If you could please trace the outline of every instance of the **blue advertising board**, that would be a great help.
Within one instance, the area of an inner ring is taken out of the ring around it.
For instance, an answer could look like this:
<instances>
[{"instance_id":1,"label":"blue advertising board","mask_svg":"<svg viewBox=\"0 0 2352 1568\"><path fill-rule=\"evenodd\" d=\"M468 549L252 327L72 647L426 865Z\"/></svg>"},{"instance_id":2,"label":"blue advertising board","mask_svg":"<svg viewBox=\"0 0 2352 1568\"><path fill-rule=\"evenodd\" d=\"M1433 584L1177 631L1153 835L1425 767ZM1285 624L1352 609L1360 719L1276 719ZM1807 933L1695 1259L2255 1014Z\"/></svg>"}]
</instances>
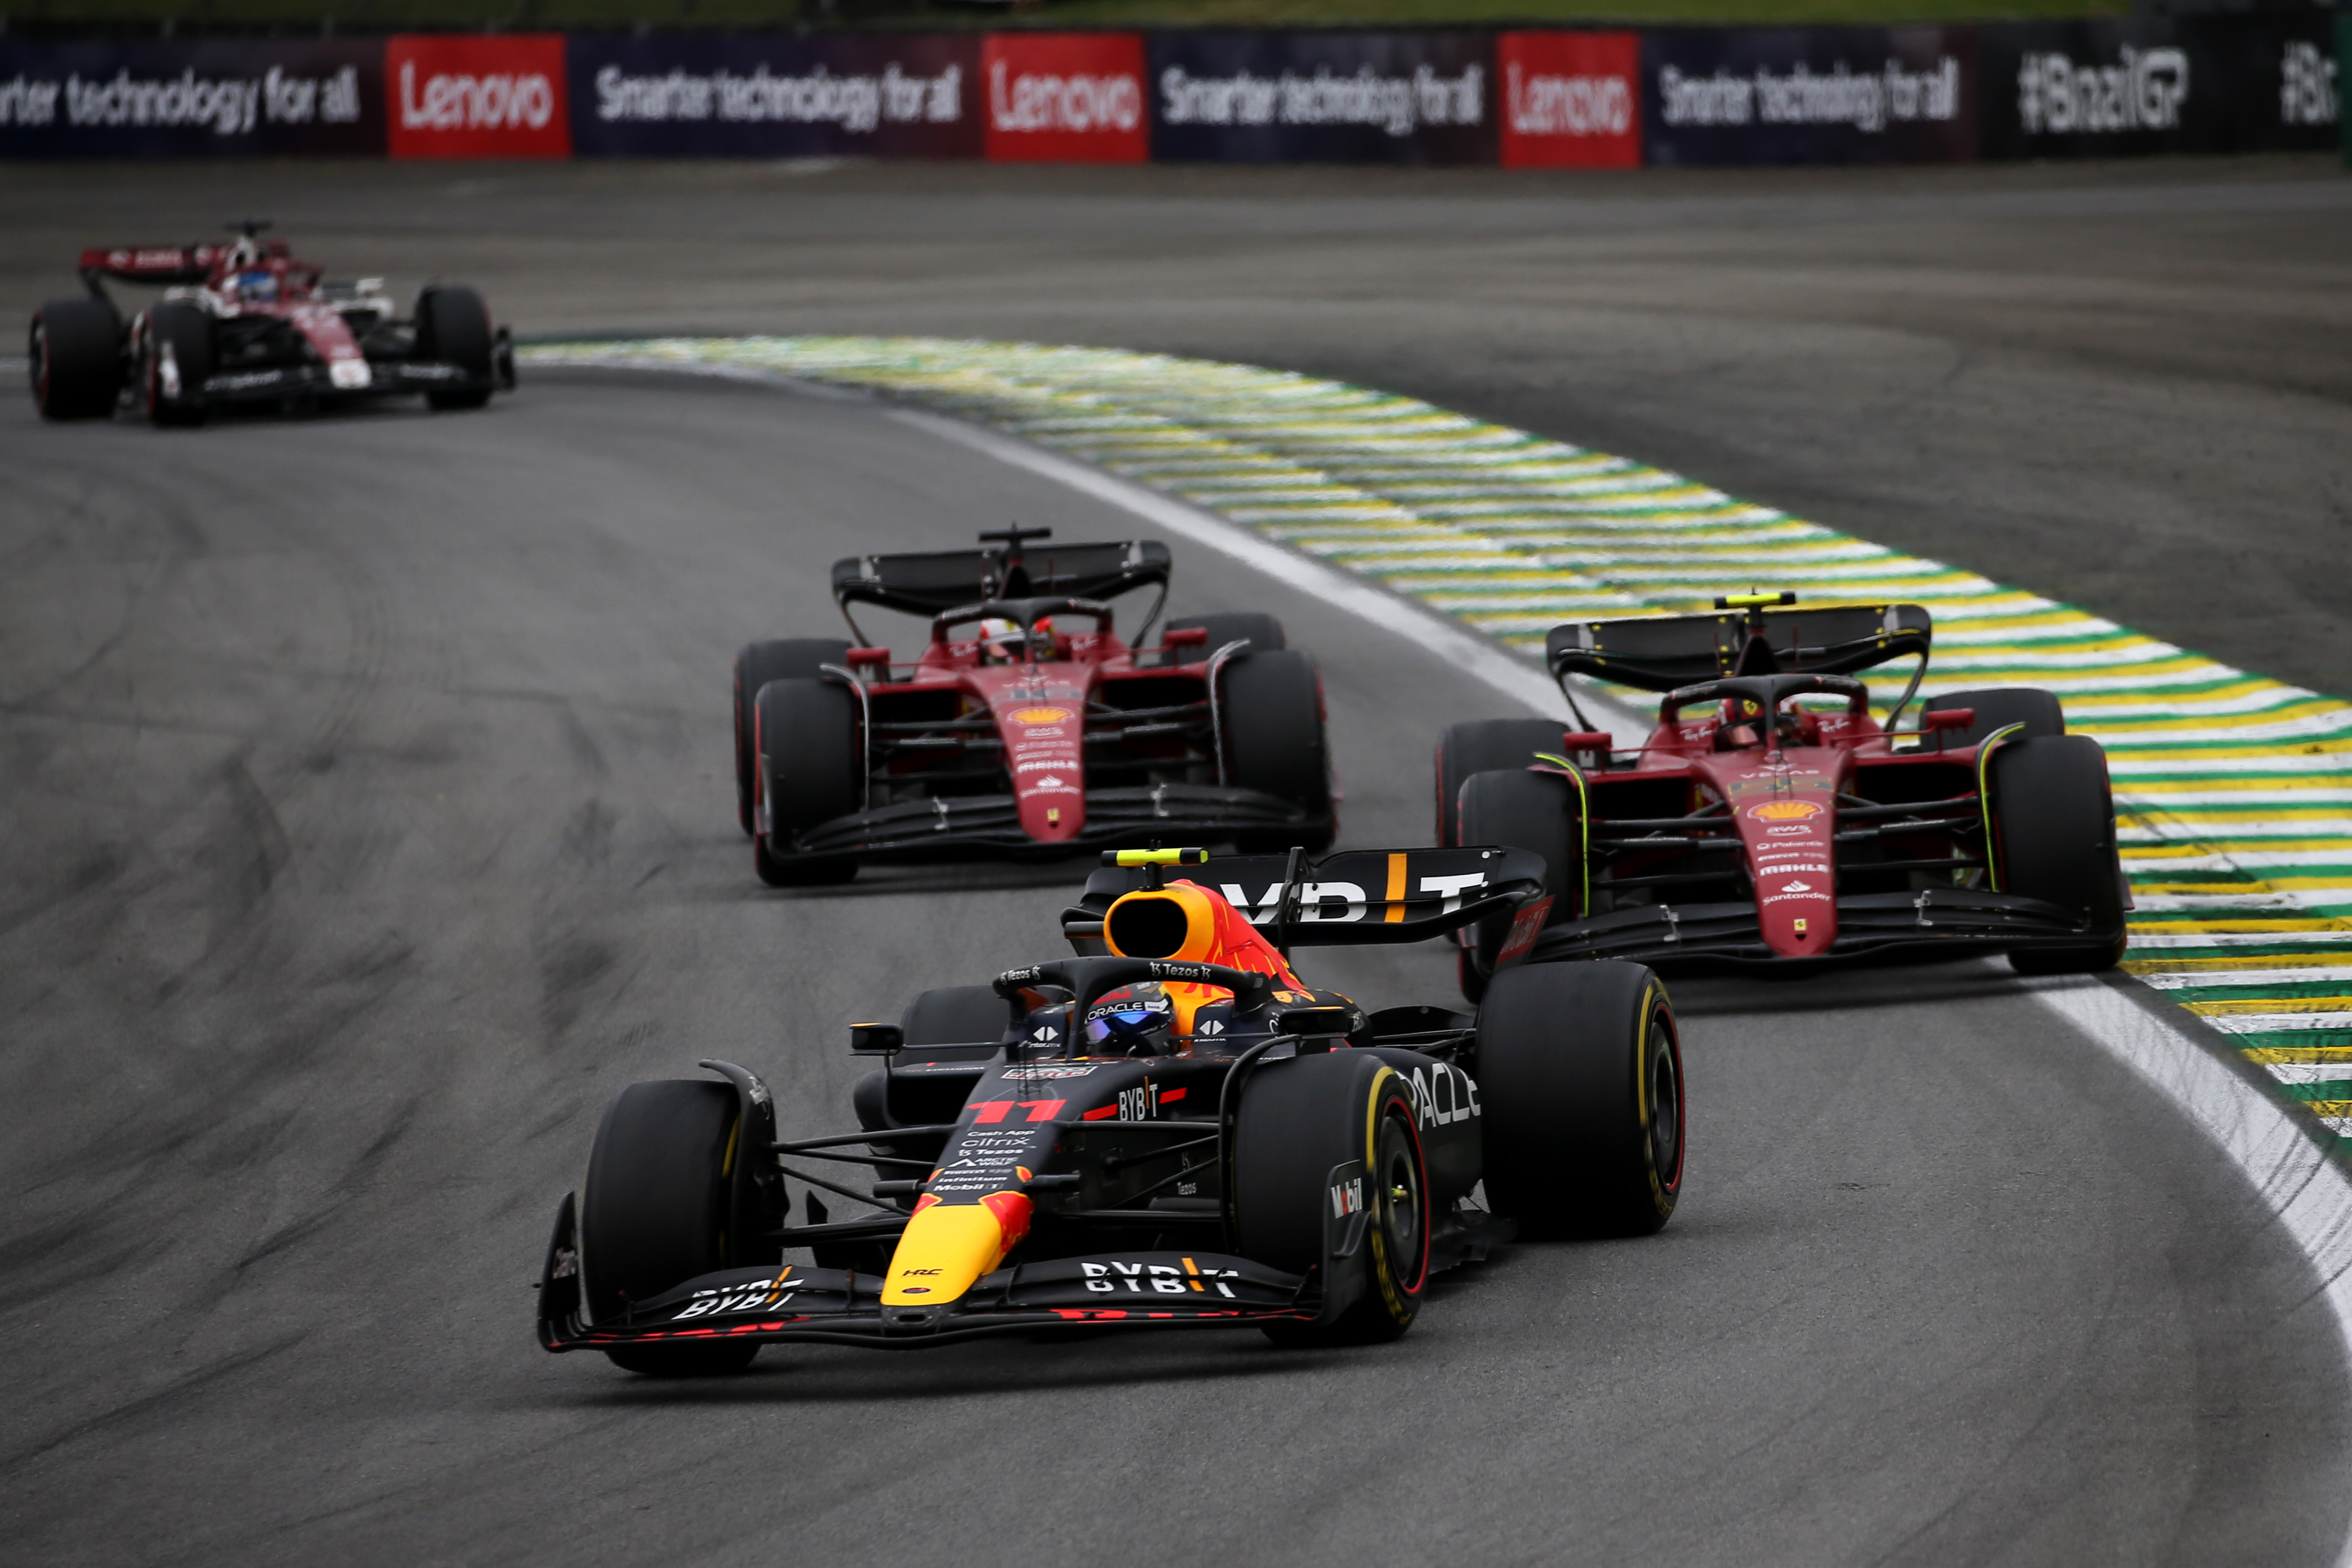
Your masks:
<instances>
[{"instance_id":1,"label":"blue advertising board","mask_svg":"<svg viewBox=\"0 0 2352 1568\"><path fill-rule=\"evenodd\" d=\"M852 156L974 159L982 150L978 35L839 35L821 37L677 35L573 35L567 45L573 150L578 156Z\"/></svg>"},{"instance_id":2,"label":"blue advertising board","mask_svg":"<svg viewBox=\"0 0 2352 1568\"><path fill-rule=\"evenodd\" d=\"M163 158L312 154L383 155L386 141L381 41L217 39L0 43L0 158Z\"/></svg>"},{"instance_id":3,"label":"blue advertising board","mask_svg":"<svg viewBox=\"0 0 2352 1568\"><path fill-rule=\"evenodd\" d=\"M1977 94L1974 28L1673 29L1645 33L1643 47L1644 161L1665 165L1965 161L1976 155Z\"/></svg>"},{"instance_id":4,"label":"blue advertising board","mask_svg":"<svg viewBox=\"0 0 2352 1568\"><path fill-rule=\"evenodd\" d=\"M1494 162L1497 153L1492 35L1475 32L1159 32L1149 38L1148 71L1153 159L1167 162L1471 163Z\"/></svg>"}]
</instances>

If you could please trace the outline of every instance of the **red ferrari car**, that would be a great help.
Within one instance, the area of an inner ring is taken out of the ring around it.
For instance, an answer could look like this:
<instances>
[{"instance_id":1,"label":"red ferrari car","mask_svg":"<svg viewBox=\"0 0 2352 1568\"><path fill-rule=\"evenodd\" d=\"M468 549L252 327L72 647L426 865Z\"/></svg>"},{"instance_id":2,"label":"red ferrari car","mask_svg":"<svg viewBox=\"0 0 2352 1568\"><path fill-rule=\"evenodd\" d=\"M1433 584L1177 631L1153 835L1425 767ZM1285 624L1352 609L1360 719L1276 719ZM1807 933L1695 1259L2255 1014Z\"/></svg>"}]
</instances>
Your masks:
<instances>
[{"instance_id":1,"label":"red ferrari car","mask_svg":"<svg viewBox=\"0 0 2352 1568\"><path fill-rule=\"evenodd\" d=\"M420 291L413 316L400 319L379 278L331 283L318 265L294 258L284 241L259 238L264 224L248 221L232 244L86 250L79 268L89 298L49 300L31 319L28 349L34 398L43 416L59 420L104 417L126 403L159 425L200 424L212 410L231 405L301 404L421 393L435 409L479 409L494 392L514 385L510 341L471 289L435 284ZM164 288L162 299L126 321L103 285L106 279Z\"/></svg>"},{"instance_id":2,"label":"red ferrari car","mask_svg":"<svg viewBox=\"0 0 2352 1568\"><path fill-rule=\"evenodd\" d=\"M1580 731L1544 720L1484 721L1448 729L1435 758L1440 841L1504 844L1544 855L1555 900L1533 961L1601 958L1777 967L1907 954L2005 953L2019 971L2043 973L2099 970L2121 958L2127 907L2105 752L2091 738L2068 734L2056 696L2031 689L1947 692L1925 704L1917 729L1894 728L1925 676L1933 629L1927 610L1910 604L1796 608L1793 594L1738 595L1717 601L1720 614L1566 624L1548 635L1548 663L1564 688L1572 673L1664 693L1657 728L1639 749L1622 752L1580 715ZM1866 687L1851 673L1906 655L1918 659L1910 684L1884 725L1870 716ZM1475 997L1488 977L1500 932L1464 936L1463 987ZM1833 712L1798 705L1813 695L1838 699Z\"/></svg>"},{"instance_id":3,"label":"red ferrari car","mask_svg":"<svg viewBox=\"0 0 2352 1568\"><path fill-rule=\"evenodd\" d=\"M1046 546L1048 529L982 533L980 550L847 558L834 565L833 591L856 640L801 638L753 642L735 660L733 702L740 822L754 838L756 871L771 886L846 880L865 859L987 852L1038 857L1182 838L1269 849L1328 847L1336 828L1319 672L1310 657L1286 647L1280 624L1264 614L1215 615L1170 623L1155 647L1117 637L1109 599L1149 586L1160 592L1142 626L1147 633L1166 598L1171 558L1154 540ZM868 642L851 610L860 604L928 616L929 638L910 658Z\"/></svg>"}]
</instances>

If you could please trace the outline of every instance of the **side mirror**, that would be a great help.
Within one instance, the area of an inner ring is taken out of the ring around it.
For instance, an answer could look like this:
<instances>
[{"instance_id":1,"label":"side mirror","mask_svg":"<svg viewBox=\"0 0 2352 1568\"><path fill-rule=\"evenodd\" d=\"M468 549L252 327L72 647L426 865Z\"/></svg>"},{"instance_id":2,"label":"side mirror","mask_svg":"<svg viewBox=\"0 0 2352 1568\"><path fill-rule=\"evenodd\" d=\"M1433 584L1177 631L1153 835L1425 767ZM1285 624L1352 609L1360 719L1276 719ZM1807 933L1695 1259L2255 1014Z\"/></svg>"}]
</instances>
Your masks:
<instances>
[{"instance_id":1,"label":"side mirror","mask_svg":"<svg viewBox=\"0 0 2352 1568\"><path fill-rule=\"evenodd\" d=\"M1976 710L1970 708L1924 710L1920 725L1924 731L1963 731L1973 726L1976 721Z\"/></svg>"},{"instance_id":2,"label":"side mirror","mask_svg":"<svg viewBox=\"0 0 2352 1568\"><path fill-rule=\"evenodd\" d=\"M854 672L863 675L872 675L883 679L887 679L892 662L889 650L886 647L857 647L850 649L845 658L848 668Z\"/></svg>"},{"instance_id":3,"label":"side mirror","mask_svg":"<svg viewBox=\"0 0 2352 1568\"><path fill-rule=\"evenodd\" d=\"M1163 633L1162 645L1171 648L1205 647L1208 634L1206 627L1192 626L1169 630Z\"/></svg>"},{"instance_id":4,"label":"side mirror","mask_svg":"<svg viewBox=\"0 0 2352 1568\"><path fill-rule=\"evenodd\" d=\"M852 1055L870 1057L892 1057L903 1050L904 1031L898 1025L886 1023L859 1023L850 1026Z\"/></svg>"}]
</instances>

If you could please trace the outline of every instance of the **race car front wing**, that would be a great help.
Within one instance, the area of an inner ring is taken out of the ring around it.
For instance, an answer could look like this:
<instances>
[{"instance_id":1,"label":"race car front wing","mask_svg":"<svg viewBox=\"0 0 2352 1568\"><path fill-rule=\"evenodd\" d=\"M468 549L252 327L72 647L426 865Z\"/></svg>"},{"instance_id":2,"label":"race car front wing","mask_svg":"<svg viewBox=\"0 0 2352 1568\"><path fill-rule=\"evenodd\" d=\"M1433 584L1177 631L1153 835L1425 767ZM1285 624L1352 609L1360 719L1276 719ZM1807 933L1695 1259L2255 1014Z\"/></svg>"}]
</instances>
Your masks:
<instances>
[{"instance_id":1,"label":"race car front wing","mask_svg":"<svg viewBox=\"0 0 2352 1568\"><path fill-rule=\"evenodd\" d=\"M2116 934L2088 930L2079 915L2032 897L1975 889L1937 888L1916 892L1855 895L1837 899L1838 937L1816 957L1791 959L1777 953L1764 942L1753 902L1643 905L1552 926L1538 937L1528 957L1532 963L1611 958L1655 964L1700 962L1734 966L1776 967L1886 955L1926 956L1928 952L1995 954L2038 946L2078 946Z\"/></svg>"},{"instance_id":2,"label":"race car front wing","mask_svg":"<svg viewBox=\"0 0 2352 1568\"><path fill-rule=\"evenodd\" d=\"M1167 784L1096 790L1086 795L1086 825L1068 840L1045 843L1032 838L1020 824L1016 797L1010 795L933 797L839 816L803 834L795 851L780 860L850 854L871 858L929 853L944 847L969 847L1052 855L1134 844L1146 837L1218 839L1242 835L1302 842L1328 837L1333 823L1329 813L1311 814L1274 795L1236 786Z\"/></svg>"},{"instance_id":3,"label":"race car front wing","mask_svg":"<svg viewBox=\"0 0 2352 1568\"><path fill-rule=\"evenodd\" d=\"M365 396L489 389L511 384L494 375L488 384L459 364L420 360L383 359L343 363L350 366L364 363L364 380L345 370L338 381L336 366L316 363L216 373L205 378L200 393L207 404L262 402L293 396Z\"/></svg>"}]
</instances>

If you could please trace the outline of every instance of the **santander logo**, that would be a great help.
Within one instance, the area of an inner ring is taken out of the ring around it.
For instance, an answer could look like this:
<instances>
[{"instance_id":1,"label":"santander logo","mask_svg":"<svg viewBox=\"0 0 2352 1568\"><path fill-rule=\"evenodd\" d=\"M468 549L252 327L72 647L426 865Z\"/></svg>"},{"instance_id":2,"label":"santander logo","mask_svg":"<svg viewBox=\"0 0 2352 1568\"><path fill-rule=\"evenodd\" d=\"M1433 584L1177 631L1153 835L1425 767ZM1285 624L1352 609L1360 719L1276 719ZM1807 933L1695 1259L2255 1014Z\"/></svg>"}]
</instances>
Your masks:
<instances>
[{"instance_id":1,"label":"santander logo","mask_svg":"<svg viewBox=\"0 0 2352 1568\"><path fill-rule=\"evenodd\" d=\"M395 37L386 42L385 70L394 100L388 131L388 150L394 158L569 157L571 151L564 40L561 35L417 35Z\"/></svg>"},{"instance_id":2,"label":"santander logo","mask_svg":"<svg viewBox=\"0 0 2352 1568\"><path fill-rule=\"evenodd\" d=\"M1142 162L1149 156L1150 129L1143 89L1144 47L1140 34L994 34L982 45L982 69L988 100L983 130L987 157L993 161Z\"/></svg>"}]
</instances>

